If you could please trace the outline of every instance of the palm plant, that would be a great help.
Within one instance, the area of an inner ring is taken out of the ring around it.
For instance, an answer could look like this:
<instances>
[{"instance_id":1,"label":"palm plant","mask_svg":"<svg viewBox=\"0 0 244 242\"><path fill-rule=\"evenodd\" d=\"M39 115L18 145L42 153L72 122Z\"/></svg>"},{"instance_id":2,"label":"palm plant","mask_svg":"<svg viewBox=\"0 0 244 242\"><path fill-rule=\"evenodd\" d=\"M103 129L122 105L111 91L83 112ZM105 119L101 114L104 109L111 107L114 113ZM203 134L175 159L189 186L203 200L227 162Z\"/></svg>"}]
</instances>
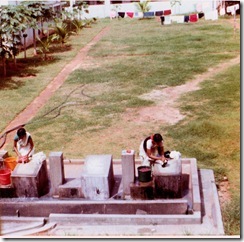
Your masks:
<instances>
[{"instance_id":1,"label":"palm plant","mask_svg":"<svg viewBox=\"0 0 244 242\"><path fill-rule=\"evenodd\" d=\"M148 12L151 8L151 6L149 6L150 0L144 0L146 1L136 2L136 6L138 10L138 11L143 13Z\"/></svg>"},{"instance_id":2,"label":"palm plant","mask_svg":"<svg viewBox=\"0 0 244 242\"><path fill-rule=\"evenodd\" d=\"M75 32L78 33L84 26L84 24L82 20L75 19L71 21L71 23L74 27L75 28Z\"/></svg>"},{"instance_id":3,"label":"palm plant","mask_svg":"<svg viewBox=\"0 0 244 242\"><path fill-rule=\"evenodd\" d=\"M37 39L39 42L41 46L40 51L44 56L44 60L47 60L48 59L47 54L49 51L49 50L51 43L51 36L48 37L44 39L40 39L38 36Z\"/></svg>"},{"instance_id":4,"label":"palm plant","mask_svg":"<svg viewBox=\"0 0 244 242\"><path fill-rule=\"evenodd\" d=\"M69 30L66 23L62 22L56 22L54 27L53 30L54 28L54 33L51 37L52 42L53 41L57 41L61 44L62 48L67 41L70 36L70 35L75 34L74 32Z\"/></svg>"}]
</instances>

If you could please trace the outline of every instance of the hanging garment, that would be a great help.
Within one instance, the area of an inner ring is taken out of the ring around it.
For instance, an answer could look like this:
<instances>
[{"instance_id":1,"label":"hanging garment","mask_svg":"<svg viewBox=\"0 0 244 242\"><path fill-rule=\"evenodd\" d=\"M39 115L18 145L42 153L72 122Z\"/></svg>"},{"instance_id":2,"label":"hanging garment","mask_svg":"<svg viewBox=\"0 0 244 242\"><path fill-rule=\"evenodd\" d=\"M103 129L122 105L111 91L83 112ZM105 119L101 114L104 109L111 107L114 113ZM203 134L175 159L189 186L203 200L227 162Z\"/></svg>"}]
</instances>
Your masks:
<instances>
[{"instance_id":1,"label":"hanging garment","mask_svg":"<svg viewBox=\"0 0 244 242\"><path fill-rule=\"evenodd\" d=\"M171 14L171 10L170 9L168 10L164 10L164 16L170 15Z\"/></svg>"},{"instance_id":2,"label":"hanging garment","mask_svg":"<svg viewBox=\"0 0 244 242\"><path fill-rule=\"evenodd\" d=\"M227 8L227 12L232 14L233 15L237 12L235 11L239 9L239 4L234 4L236 5L228 6Z\"/></svg>"},{"instance_id":3,"label":"hanging garment","mask_svg":"<svg viewBox=\"0 0 244 242\"><path fill-rule=\"evenodd\" d=\"M124 18L125 14L125 12L118 12L118 16L122 18Z\"/></svg>"},{"instance_id":4,"label":"hanging garment","mask_svg":"<svg viewBox=\"0 0 244 242\"><path fill-rule=\"evenodd\" d=\"M154 12L144 12L143 16L146 17L154 17Z\"/></svg>"},{"instance_id":5,"label":"hanging garment","mask_svg":"<svg viewBox=\"0 0 244 242\"><path fill-rule=\"evenodd\" d=\"M163 25L164 25L165 16L164 18L164 16L160 16L162 26Z\"/></svg>"},{"instance_id":6,"label":"hanging garment","mask_svg":"<svg viewBox=\"0 0 244 242\"><path fill-rule=\"evenodd\" d=\"M178 16L179 15L175 16L171 16L171 21L174 22L180 23L184 23L184 15Z\"/></svg>"},{"instance_id":7,"label":"hanging garment","mask_svg":"<svg viewBox=\"0 0 244 242\"><path fill-rule=\"evenodd\" d=\"M202 13L198 13L198 17L199 19L203 17L204 17L204 13L200 12Z\"/></svg>"},{"instance_id":8,"label":"hanging garment","mask_svg":"<svg viewBox=\"0 0 244 242\"><path fill-rule=\"evenodd\" d=\"M139 13L137 12L134 13L134 18L138 18L139 17Z\"/></svg>"},{"instance_id":9,"label":"hanging garment","mask_svg":"<svg viewBox=\"0 0 244 242\"><path fill-rule=\"evenodd\" d=\"M165 17L164 24L165 25L171 24L171 16L169 15L165 16L163 17Z\"/></svg>"},{"instance_id":10,"label":"hanging garment","mask_svg":"<svg viewBox=\"0 0 244 242\"><path fill-rule=\"evenodd\" d=\"M198 21L198 17L197 14L193 14L189 15L189 21L192 22L197 22Z\"/></svg>"},{"instance_id":11,"label":"hanging garment","mask_svg":"<svg viewBox=\"0 0 244 242\"><path fill-rule=\"evenodd\" d=\"M134 14L134 12L126 12L127 16L131 18L133 18Z\"/></svg>"},{"instance_id":12,"label":"hanging garment","mask_svg":"<svg viewBox=\"0 0 244 242\"><path fill-rule=\"evenodd\" d=\"M162 16L164 12L162 11L156 11L155 14L155 16Z\"/></svg>"},{"instance_id":13,"label":"hanging garment","mask_svg":"<svg viewBox=\"0 0 244 242\"><path fill-rule=\"evenodd\" d=\"M184 16L184 22L189 22L189 16L187 15L188 16Z\"/></svg>"},{"instance_id":14,"label":"hanging garment","mask_svg":"<svg viewBox=\"0 0 244 242\"><path fill-rule=\"evenodd\" d=\"M115 18L117 14L116 11L112 10L110 13L110 19L111 19Z\"/></svg>"}]
</instances>

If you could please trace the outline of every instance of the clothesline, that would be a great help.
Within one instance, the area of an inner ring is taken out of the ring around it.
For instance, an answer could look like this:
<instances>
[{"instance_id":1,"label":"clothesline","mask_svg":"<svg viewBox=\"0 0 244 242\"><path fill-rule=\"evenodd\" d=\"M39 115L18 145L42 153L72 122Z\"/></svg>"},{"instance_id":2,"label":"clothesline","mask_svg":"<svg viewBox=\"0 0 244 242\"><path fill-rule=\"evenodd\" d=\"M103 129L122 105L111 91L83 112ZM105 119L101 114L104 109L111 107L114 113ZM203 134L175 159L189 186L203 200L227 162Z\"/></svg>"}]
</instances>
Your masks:
<instances>
[{"instance_id":1,"label":"clothesline","mask_svg":"<svg viewBox=\"0 0 244 242\"><path fill-rule=\"evenodd\" d=\"M168 10L155 11L144 12L142 16L145 17L146 17L163 16L164 14L164 16L169 15L171 14L171 10L170 9ZM129 18L140 17L141 12L118 12L118 16L122 18L129 17Z\"/></svg>"},{"instance_id":2,"label":"clothesline","mask_svg":"<svg viewBox=\"0 0 244 242\"><path fill-rule=\"evenodd\" d=\"M162 21L166 24L170 24L172 22L182 23L187 22L197 22L199 18L205 17L205 20L217 20L218 18L218 14L217 10L209 11L205 12L201 12L193 14L185 15L172 15L170 9L166 9L168 10L153 11L143 12L145 13L139 12L119 12L117 13L119 17L124 18L128 17L131 18L135 18L142 17L146 18L155 17L160 17ZM112 13L114 14L110 16L112 18L116 17L116 13Z\"/></svg>"}]
</instances>

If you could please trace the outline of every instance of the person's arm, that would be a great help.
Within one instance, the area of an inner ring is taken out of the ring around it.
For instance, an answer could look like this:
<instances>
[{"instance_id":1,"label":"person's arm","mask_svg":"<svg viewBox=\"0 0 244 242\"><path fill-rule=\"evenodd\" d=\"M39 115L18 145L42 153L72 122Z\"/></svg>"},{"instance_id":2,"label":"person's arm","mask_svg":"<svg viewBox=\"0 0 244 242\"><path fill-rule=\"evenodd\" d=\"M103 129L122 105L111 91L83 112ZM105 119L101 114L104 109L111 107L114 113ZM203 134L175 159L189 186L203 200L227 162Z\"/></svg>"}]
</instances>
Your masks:
<instances>
[{"instance_id":1,"label":"person's arm","mask_svg":"<svg viewBox=\"0 0 244 242\"><path fill-rule=\"evenodd\" d=\"M158 152L160 156L164 156L164 146L163 145L158 147Z\"/></svg>"},{"instance_id":2,"label":"person's arm","mask_svg":"<svg viewBox=\"0 0 244 242\"><path fill-rule=\"evenodd\" d=\"M26 154L27 158L32 151L34 147L34 144L32 139L31 136L29 136L28 143L30 143L30 149L27 155Z\"/></svg>"},{"instance_id":3,"label":"person's arm","mask_svg":"<svg viewBox=\"0 0 244 242\"><path fill-rule=\"evenodd\" d=\"M147 149L146 152L148 157L153 160L162 160L163 162L168 160L164 157L163 153L164 155L164 152L162 152L162 155L158 157L159 156L154 156L152 153L151 149ZM162 147L162 151L164 151L163 145Z\"/></svg>"}]
</instances>

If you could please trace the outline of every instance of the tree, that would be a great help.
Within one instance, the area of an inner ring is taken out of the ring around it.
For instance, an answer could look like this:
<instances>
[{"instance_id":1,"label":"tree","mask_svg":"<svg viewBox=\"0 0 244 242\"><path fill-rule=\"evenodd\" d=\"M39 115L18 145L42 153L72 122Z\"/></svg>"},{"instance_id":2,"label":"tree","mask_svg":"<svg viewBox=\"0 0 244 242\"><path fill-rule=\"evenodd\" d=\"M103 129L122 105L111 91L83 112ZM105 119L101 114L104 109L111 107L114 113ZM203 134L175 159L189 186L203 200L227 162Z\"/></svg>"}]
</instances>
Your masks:
<instances>
[{"instance_id":1,"label":"tree","mask_svg":"<svg viewBox=\"0 0 244 242\"><path fill-rule=\"evenodd\" d=\"M40 30L39 23L41 23L41 30L43 34L43 21L46 21L50 19L54 18L55 15L54 14L50 7L41 2L25 1L21 3L25 8L29 10L28 15L28 26L33 29L33 39L34 51L34 55L37 55L36 44L36 30Z\"/></svg>"},{"instance_id":2,"label":"tree","mask_svg":"<svg viewBox=\"0 0 244 242\"><path fill-rule=\"evenodd\" d=\"M3 67L3 75L5 78L7 74L6 63L6 59L11 57L12 56L11 51L11 42L8 41L8 39L7 34L0 32L0 54L2 59Z\"/></svg>"},{"instance_id":3,"label":"tree","mask_svg":"<svg viewBox=\"0 0 244 242\"><path fill-rule=\"evenodd\" d=\"M27 27L26 22L26 14L25 9L21 6L14 6L10 5L8 6L2 6L0 9L0 44L1 42L0 50L0 54L2 59L4 71L4 76L6 76L6 59L9 58L14 58L14 62L16 67L16 56L18 53L18 46L21 45L20 37L20 33L25 31Z\"/></svg>"},{"instance_id":4,"label":"tree","mask_svg":"<svg viewBox=\"0 0 244 242\"><path fill-rule=\"evenodd\" d=\"M48 37L43 40L41 40L38 36L37 38L41 46L40 50L41 52L44 56L44 60L47 60L48 59L47 54L49 51L49 50L51 43L51 36Z\"/></svg>"}]
</instances>

